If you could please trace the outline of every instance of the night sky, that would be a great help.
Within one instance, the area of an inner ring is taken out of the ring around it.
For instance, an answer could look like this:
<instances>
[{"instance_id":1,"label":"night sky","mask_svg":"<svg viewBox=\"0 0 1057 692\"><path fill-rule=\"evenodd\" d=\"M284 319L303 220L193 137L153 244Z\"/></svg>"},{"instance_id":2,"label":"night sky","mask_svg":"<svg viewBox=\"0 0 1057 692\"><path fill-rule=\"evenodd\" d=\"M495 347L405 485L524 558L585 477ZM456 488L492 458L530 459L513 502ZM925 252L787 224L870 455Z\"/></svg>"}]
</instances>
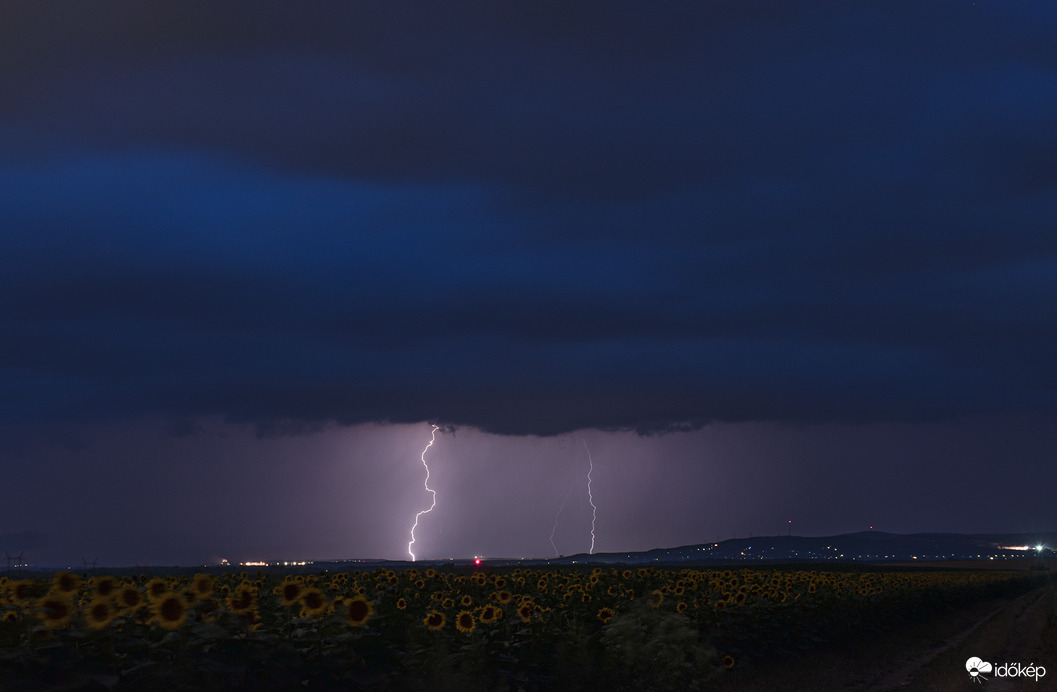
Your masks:
<instances>
[{"instance_id":1,"label":"night sky","mask_svg":"<svg viewBox=\"0 0 1057 692\"><path fill-rule=\"evenodd\" d=\"M414 514L430 505L420 457L435 423L443 427L426 456L438 504L416 530L417 557L540 556L589 550L592 513L586 487L590 453L598 551L636 550L790 531L819 536L858 530L996 532L1057 531L1057 5L1050 0L593 2L54 2L27 0L0 6L0 550L46 565L196 564L221 559L405 558Z\"/></svg>"}]
</instances>

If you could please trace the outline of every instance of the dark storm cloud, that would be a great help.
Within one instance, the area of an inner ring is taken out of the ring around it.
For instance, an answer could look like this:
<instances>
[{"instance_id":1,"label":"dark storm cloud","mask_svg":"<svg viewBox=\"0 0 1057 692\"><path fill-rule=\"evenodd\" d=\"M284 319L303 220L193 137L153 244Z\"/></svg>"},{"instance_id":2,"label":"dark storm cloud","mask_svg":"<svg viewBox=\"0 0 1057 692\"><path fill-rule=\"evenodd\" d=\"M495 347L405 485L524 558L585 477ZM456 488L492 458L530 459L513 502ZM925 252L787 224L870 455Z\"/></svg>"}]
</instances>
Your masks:
<instances>
[{"instance_id":1,"label":"dark storm cloud","mask_svg":"<svg viewBox=\"0 0 1057 692\"><path fill-rule=\"evenodd\" d=\"M718 420L891 420L1008 411L1054 411L1057 373L1048 349L1057 335L1057 134L1057 14L1049 3L730 3L649 12L639 5L449 5L437 10L389 4L302 3L298 5L184 4L144 11L136 2L78 6L24 3L0 25L0 204L4 241L0 335L0 415L8 422L156 413L171 417L174 435L193 430L195 416L218 414L277 433L326 422L437 420L507 433L552 433L590 426L653 429Z\"/></svg>"}]
</instances>

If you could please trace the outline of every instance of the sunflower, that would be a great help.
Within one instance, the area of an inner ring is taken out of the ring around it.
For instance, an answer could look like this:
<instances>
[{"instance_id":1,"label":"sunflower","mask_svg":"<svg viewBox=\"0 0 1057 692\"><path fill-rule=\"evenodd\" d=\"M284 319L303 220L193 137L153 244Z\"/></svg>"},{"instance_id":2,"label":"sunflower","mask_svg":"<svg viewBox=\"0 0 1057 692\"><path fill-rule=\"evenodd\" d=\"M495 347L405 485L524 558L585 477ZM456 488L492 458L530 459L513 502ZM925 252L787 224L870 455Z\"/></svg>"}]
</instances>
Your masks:
<instances>
[{"instance_id":1,"label":"sunflower","mask_svg":"<svg viewBox=\"0 0 1057 692\"><path fill-rule=\"evenodd\" d=\"M315 587L311 587L303 592L300 599L302 606L300 613L300 617L315 617L325 612L328 606L327 600L322 591Z\"/></svg>"},{"instance_id":2,"label":"sunflower","mask_svg":"<svg viewBox=\"0 0 1057 692\"><path fill-rule=\"evenodd\" d=\"M132 610L143 604L143 598L138 588L130 584L121 587L118 591L115 599L118 606L124 611Z\"/></svg>"},{"instance_id":3,"label":"sunflower","mask_svg":"<svg viewBox=\"0 0 1057 692\"><path fill-rule=\"evenodd\" d=\"M300 598L303 590L301 582L292 580L285 580L277 589L278 594L283 604L288 606L296 603Z\"/></svg>"},{"instance_id":4,"label":"sunflower","mask_svg":"<svg viewBox=\"0 0 1057 692\"><path fill-rule=\"evenodd\" d=\"M15 611L11 610L12 611L7 611L3 614L2 621L10 623L15 623L19 622L21 618L19 613Z\"/></svg>"},{"instance_id":5,"label":"sunflower","mask_svg":"<svg viewBox=\"0 0 1057 692\"><path fill-rule=\"evenodd\" d=\"M148 582L146 586L147 597L152 601L154 601L169 593L169 585L166 579L155 577Z\"/></svg>"},{"instance_id":6,"label":"sunflower","mask_svg":"<svg viewBox=\"0 0 1057 692\"><path fill-rule=\"evenodd\" d=\"M78 591L81 583L81 579L78 575L68 571L56 572L52 580L52 590L57 593L70 595Z\"/></svg>"},{"instance_id":7,"label":"sunflower","mask_svg":"<svg viewBox=\"0 0 1057 692\"><path fill-rule=\"evenodd\" d=\"M341 605L341 609L349 625L359 627L364 626L374 611L370 603L362 596L357 596L351 599L343 601Z\"/></svg>"},{"instance_id":8,"label":"sunflower","mask_svg":"<svg viewBox=\"0 0 1057 692\"><path fill-rule=\"evenodd\" d=\"M685 612L688 608L688 603L680 601L676 605L676 611L681 613Z\"/></svg>"},{"instance_id":9,"label":"sunflower","mask_svg":"<svg viewBox=\"0 0 1057 692\"><path fill-rule=\"evenodd\" d=\"M509 603L512 599L512 595L509 591L505 590L495 591L491 596L493 601L499 604L505 604Z\"/></svg>"},{"instance_id":10,"label":"sunflower","mask_svg":"<svg viewBox=\"0 0 1057 692\"><path fill-rule=\"evenodd\" d=\"M169 592L162 595L153 601L154 622L165 629L173 630L181 626L187 618L188 610L186 602L181 594Z\"/></svg>"},{"instance_id":11,"label":"sunflower","mask_svg":"<svg viewBox=\"0 0 1057 692\"><path fill-rule=\"evenodd\" d=\"M12 599L16 601L25 601L34 597L37 593L35 580L26 579L8 582L7 588Z\"/></svg>"},{"instance_id":12,"label":"sunflower","mask_svg":"<svg viewBox=\"0 0 1057 692\"><path fill-rule=\"evenodd\" d=\"M502 610L492 605L489 605L479 609L478 618L482 624L490 624L496 621L502 617Z\"/></svg>"},{"instance_id":13,"label":"sunflower","mask_svg":"<svg viewBox=\"0 0 1057 692\"><path fill-rule=\"evenodd\" d=\"M100 598L107 598L112 596L117 586L116 580L111 576L94 577L90 582L94 590L96 596Z\"/></svg>"},{"instance_id":14,"label":"sunflower","mask_svg":"<svg viewBox=\"0 0 1057 692\"><path fill-rule=\"evenodd\" d=\"M429 612L423 620L425 626L432 631L437 631L443 628L446 621L444 614L438 611L434 610Z\"/></svg>"},{"instance_id":15,"label":"sunflower","mask_svg":"<svg viewBox=\"0 0 1057 692\"><path fill-rule=\"evenodd\" d=\"M475 629L476 623L473 613L467 610L461 610L455 618L456 629L462 633L470 633Z\"/></svg>"},{"instance_id":16,"label":"sunflower","mask_svg":"<svg viewBox=\"0 0 1057 692\"><path fill-rule=\"evenodd\" d=\"M257 598L257 591L251 586L247 584L240 584L235 590L227 599L227 603L229 610L234 613L244 613L255 609Z\"/></svg>"},{"instance_id":17,"label":"sunflower","mask_svg":"<svg viewBox=\"0 0 1057 692\"><path fill-rule=\"evenodd\" d=\"M663 603L664 599L664 595L662 591L656 589L652 591L648 600L649 605L653 608L657 608Z\"/></svg>"},{"instance_id":18,"label":"sunflower","mask_svg":"<svg viewBox=\"0 0 1057 692\"><path fill-rule=\"evenodd\" d=\"M205 597L210 595L213 591L215 582L213 577L207 574L199 573L194 576L192 588L200 597Z\"/></svg>"},{"instance_id":19,"label":"sunflower","mask_svg":"<svg viewBox=\"0 0 1057 692\"><path fill-rule=\"evenodd\" d=\"M440 606L446 610L450 610L455 607L455 603L452 598L448 597L443 599Z\"/></svg>"},{"instance_id":20,"label":"sunflower","mask_svg":"<svg viewBox=\"0 0 1057 692\"><path fill-rule=\"evenodd\" d=\"M722 660L723 665L727 669L731 669L735 663L734 658L730 655L725 655Z\"/></svg>"},{"instance_id":21,"label":"sunflower","mask_svg":"<svg viewBox=\"0 0 1057 692\"><path fill-rule=\"evenodd\" d=\"M615 615L615 611L608 607L604 607L598 610L597 615L598 619L604 623L608 623Z\"/></svg>"},{"instance_id":22,"label":"sunflower","mask_svg":"<svg viewBox=\"0 0 1057 692\"><path fill-rule=\"evenodd\" d=\"M84 610L84 617L86 622L90 628L97 630L105 628L113 619L117 614L116 610L110 599L104 598L97 598L90 602Z\"/></svg>"},{"instance_id":23,"label":"sunflower","mask_svg":"<svg viewBox=\"0 0 1057 692\"><path fill-rule=\"evenodd\" d=\"M522 622L527 623L531 622L532 616L535 610L534 604L530 601L523 601L519 606L517 610L518 615Z\"/></svg>"},{"instance_id":24,"label":"sunflower","mask_svg":"<svg viewBox=\"0 0 1057 692\"><path fill-rule=\"evenodd\" d=\"M396 605L397 609L401 610L405 610L408 604L406 598L401 597L397 600Z\"/></svg>"},{"instance_id":25,"label":"sunflower","mask_svg":"<svg viewBox=\"0 0 1057 692\"><path fill-rule=\"evenodd\" d=\"M464 607L468 607L472 606L473 602L473 598L468 594L464 594L460 600L460 604Z\"/></svg>"},{"instance_id":26,"label":"sunflower","mask_svg":"<svg viewBox=\"0 0 1057 692\"><path fill-rule=\"evenodd\" d=\"M74 613L74 606L69 596L63 593L53 591L36 602L41 610L41 618L45 627L50 630L67 626Z\"/></svg>"}]
</instances>

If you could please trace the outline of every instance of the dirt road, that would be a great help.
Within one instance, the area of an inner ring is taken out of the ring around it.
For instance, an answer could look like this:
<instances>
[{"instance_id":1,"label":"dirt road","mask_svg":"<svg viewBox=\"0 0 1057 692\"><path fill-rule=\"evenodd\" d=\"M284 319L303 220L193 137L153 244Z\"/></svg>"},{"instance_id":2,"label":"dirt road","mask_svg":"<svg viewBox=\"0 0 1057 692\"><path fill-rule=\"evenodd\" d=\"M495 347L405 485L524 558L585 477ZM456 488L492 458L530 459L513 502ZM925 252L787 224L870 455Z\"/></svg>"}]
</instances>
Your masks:
<instances>
[{"instance_id":1,"label":"dirt road","mask_svg":"<svg viewBox=\"0 0 1057 692\"><path fill-rule=\"evenodd\" d=\"M821 692L942 692L974 690L997 692L1035 690L1039 692L1057 690L1057 601L1051 584L1015 598L973 604L957 611L877 637L843 643L836 647L741 676L731 675L721 682L718 689L728 692L747 692L751 690L807 690ZM1047 673L1041 680L1001 678L992 674L974 685L964 664L973 655L989 662L1045 666Z\"/></svg>"}]
</instances>

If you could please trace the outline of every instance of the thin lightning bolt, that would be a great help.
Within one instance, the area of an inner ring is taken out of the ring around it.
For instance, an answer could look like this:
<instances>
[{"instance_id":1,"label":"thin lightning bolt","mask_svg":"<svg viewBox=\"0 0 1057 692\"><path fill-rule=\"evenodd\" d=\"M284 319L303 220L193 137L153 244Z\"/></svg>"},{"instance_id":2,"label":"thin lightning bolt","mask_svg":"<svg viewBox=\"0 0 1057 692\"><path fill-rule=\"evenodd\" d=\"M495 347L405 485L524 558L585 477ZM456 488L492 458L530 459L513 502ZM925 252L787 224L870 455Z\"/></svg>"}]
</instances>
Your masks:
<instances>
[{"instance_id":1,"label":"thin lightning bolt","mask_svg":"<svg viewBox=\"0 0 1057 692\"><path fill-rule=\"evenodd\" d=\"M593 554L595 543L595 527L597 515L597 508L594 502L591 488L593 465L593 460L585 440L581 439L584 445L588 455L589 461L589 468L587 476L587 487L589 499L592 509L591 544L589 554Z\"/></svg>"},{"instance_id":2,"label":"thin lightning bolt","mask_svg":"<svg viewBox=\"0 0 1057 692\"><path fill-rule=\"evenodd\" d=\"M574 481L570 486L556 514L553 528L550 537L550 541L556 557L560 555L554 541L555 534L558 524L558 520L571 492L578 482L574 480Z\"/></svg>"},{"instance_id":3,"label":"thin lightning bolt","mask_svg":"<svg viewBox=\"0 0 1057 692\"><path fill-rule=\"evenodd\" d=\"M432 503L430 508L418 512L415 517L414 524L411 529L411 539L408 545L408 552L413 562L417 559L412 551L412 546L416 540L414 534L416 528L420 517L424 514L431 512L436 506L436 491L430 488L428 484L430 476L430 471L425 459L425 454L435 441L435 435L440 426L433 424L431 434L431 439L424 449L420 457L422 463L426 471L426 475L424 483L425 489L432 494Z\"/></svg>"}]
</instances>

